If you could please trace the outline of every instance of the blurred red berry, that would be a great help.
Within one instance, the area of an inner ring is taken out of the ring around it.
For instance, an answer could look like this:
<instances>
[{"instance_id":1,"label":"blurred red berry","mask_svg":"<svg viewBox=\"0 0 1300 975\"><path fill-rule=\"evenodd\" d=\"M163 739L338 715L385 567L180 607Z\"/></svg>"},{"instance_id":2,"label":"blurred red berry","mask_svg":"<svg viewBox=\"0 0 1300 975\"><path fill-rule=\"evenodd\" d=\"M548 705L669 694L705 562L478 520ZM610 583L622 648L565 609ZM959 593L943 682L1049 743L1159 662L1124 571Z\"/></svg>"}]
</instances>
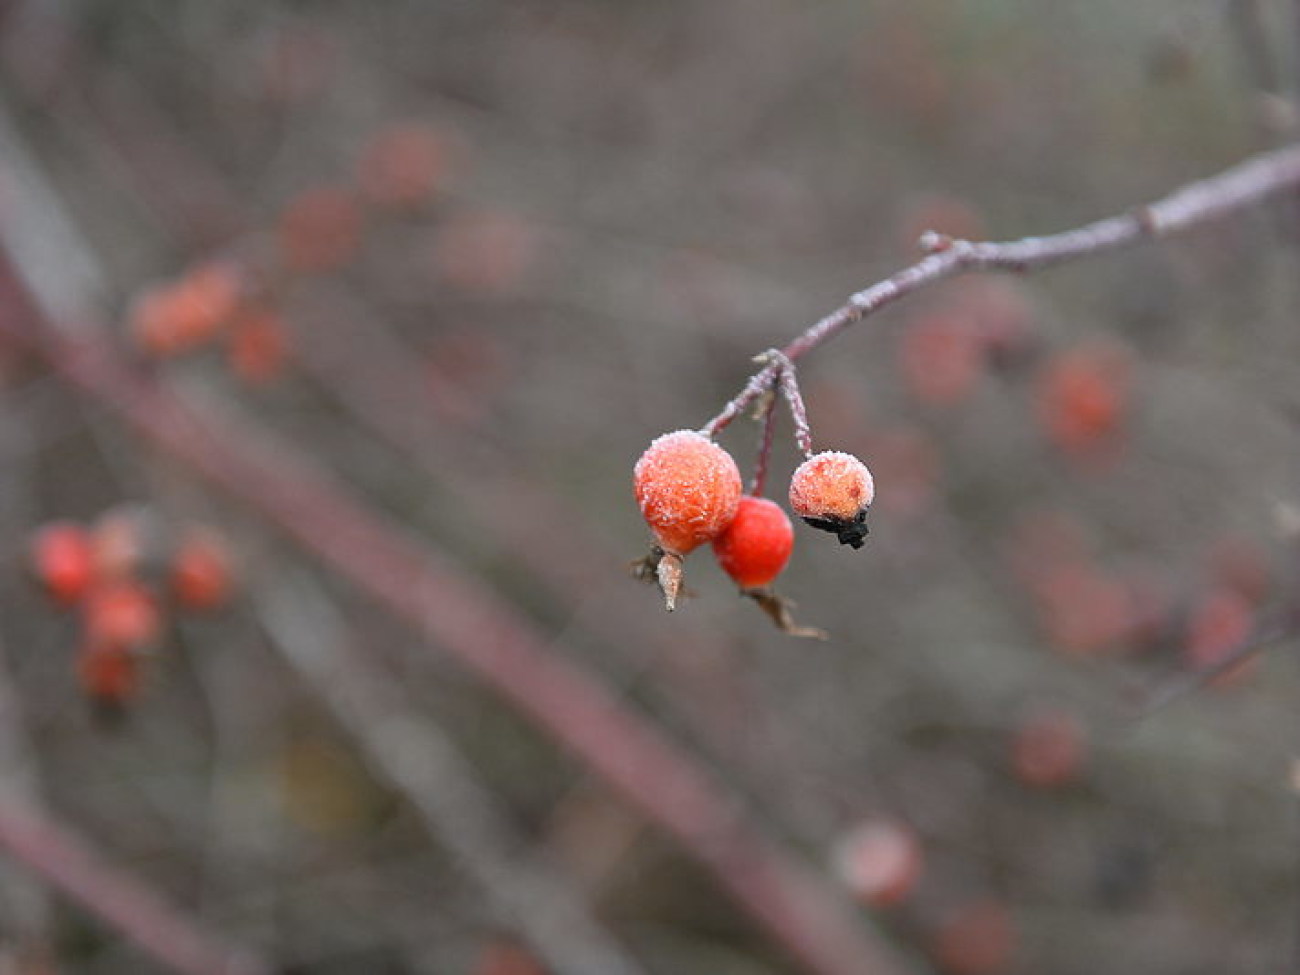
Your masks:
<instances>
[{"instance_id":1,"label":"blurred red berry","mask_svg":"<svg viewBox=\"0 0 1300 975\"><path fill-rule=\"evenodd\" d=\"M82 609L86 636L95 646L110 646L131 649L140 649L155 644L162 632L162 619L156 599L146 587L132 580L118 580L104 583L91 590L84 601Z\"/></svg>"},{"instance_id":2,"label":"blurred red berry","mask_svg":"<svg viewBox=\"0 0 1300 975\"><path fill-rule=\"evenodd\" d=\"M941 925L935 935L933 946L933 954L939 966L953 975L990 975L1007 967L1015 951L1017 936L1011 915L1004 905L994 899L985 899L965 905L949 916Z\"/></svg>"},{"instance_id":3,"label":"blurred red berry","mask_svg":"<svg viewBox=\"0 0 1300 975\"><path fill-rule=\"evenodd\" d=\"M640 457L634 468L635 495L643 515L660 546L667 552L684 555L720 534L735 516L742 492L741 478L737 466L729 453L698 431L681 430L659 436Z\"/></svg>"},{"instance_id":4,"label":"blurred red berry","mask_svg":"<svg viewBox=\"0 0 1300 975\"><path fill-rule=\"evenodd\" d=\"M1217 666L1230 656L1247 645L1255 625L1254 608L1251 602L1239 592L1228 588L1218 588L1203 595L1193 608L1188 621L1185 648L1185 659L1193 669L1204 670ZM1226 685L1246 677L1256 664L1256 658L1251 657L1236 664L1215 679L1215 684Z\"/></svg>"},{"instance_id":5,"label":"blurred red berry","mask_svg":"<svg viewBox=\"0 0 1300 975\"><path fill-rule=\"evenodd\" d=\"M476 961L472 969L472 975L546 975L545 969L527 950L515 944L503 941L490 944L485 948Z\"/></svg>"},{"instance_id":6,"label":"blurred red berry","mask_svg":"<svg viewBox=\"0 0 1300 975\"><path fill-rule=\"evenodd\" d=\"M1030 584L1036 597L1041 621L1052 646L1067 653L1094 654L1120 648L1133 631L1135 616L1132 589L1123 581L1112 577L1085 561L1068 561L1054 564L1041 565Z\"/></svg>"},{"instance_id":7,"label":"blurred red berry","mask_svg":"<svg viewBox=\"0 0 1300 975\"><path fill-rule=\"evenodd\" d=\"M227 355L230 368L239 379L251 385L260 385L270 382L280 375L288 358L289 347L287 330L279 314L269 309L249 309L235 321L230 330Z\"/></svg>"},{"instance_id":8,"label":"blurred red berry","mask_svg":"<svg viewBox=\"0 0 1300 975\"><path fill-rule=\"evenodd\" d=\"M1087 752L1086 732L1077 717L1069 711L1055 708L1038 710L1026 716L1015 730L1011 751L1012 767L1017 778L1024 784L1037 788L1052 788L1062 786L1077 780L1086 762Z\"/></svg>"},{"instance_id":9,"label":"blurred red berry","mask_svg":"<svg viewBox=\"0 0 1300 975\"><path fill-rule=\"evenodd\" d=\"M65 606L75 604L83 598L93 582L95 571L93 554L89 533L80 525L61 521L47 524L36 532L30 543L30 560L35 577L52 599Z\"/></svg>"},{"instance_id":10,"label":"blurred red berry","mask_svg":"<svg viewBox=\"0 0 1300 975\"><path fill-rule=\"evenodd\" d=\"M111 643L100 643L92 640L84 645L78 653L76 661L76 674L84 694L94 702L111 705L125 705L135 697L139 684L138 660L132 650L123 645Z\"/></svg>"},{"instance_id":11,"label":"blurred red berry","mask_svg":"<svg viewBox=\"0 0 1300 975\"><path fill-rule=\"evenodd\" d=\"M445 186L448 177L451 152L447 137L437 130L417 122L405 122L396 124L377 133L365 148L358 167L358 179L363 194L369 202L381 207L397 209L415 207L424 203Z\"/></svg>"},{"instance_id":12,"label":"blurred red berry","mask_svg":"<svg viewBox=\"0 0 1300 975\"><path fill-rule=\"evenodd\" d=\"M802 463L792 475L789 497L792 510L810 526L837 534L841 543L860 548L867 533L865 521L867 511L874 497L874 480L867 466L851 454L835 451L827 451L816 454Z\"/></svg>"},{"instance_id":13,"label":"blurred red berry","mask_svg":"<svg viewBox=\"0 0 1300 975\"><path fill-rule=\"evenodd\" d=\"M984 348L971 320L954 314L932 314L909 324L902 333L898 350L899 368L910 394L918 401L928 406L951 407L970 397L985 370Z\"/></svg>"},{"instance_id":14,"label":"blurred red berry","mask_svg":"<svg viewBox=\"0 0 1300 975\"><path fill-rule=\"evenodd\" d=\"M346 187L322 186L306 190L290 201L280 215L278 227L279 247L286 266L299 272L326 272L335 270L352 260L360 244L362 232L362 215L354 196Z\"/></svg>"},{"instance_id":15,"label":"blurred red berry","mask_svg":"<svg viewBox=\"0 0 1300 975\"><path fill-rule=\"evenodd\" d=\"M923 870L923 852L915 832L905 824L885 819L864 822L846 836L837 849L835 861L838 873L849 888L860 901L874 907L893 906L905 900L915 888Z\"/></svg>"},{"instance_id":16,"label":"blurred red berry","mask_svg":"<svg viewBox=\"0 0 1300 975\"><path fill-rule=\"evenodd\" d=\"M440 281L455 288L481 295L508 295L518 290L540 257L541 242L537 230L521 216L505 210L481 210L461 213L454 216L437 231L430 254L433 270Z\"/></svg>"},{"instance_id":17,"label":"blurred red berry","mask_svg":"<svg viewBox=\"0 0 1300 975\"><path fill-rule=\"evenodd\" d=\"M793 528L789 518L778 504L766 498L744 496L740 500L734 516L729 525L712 542L714 553L721 567L742 589L756 589L768 586L782 571L790 558L794 541Z\"/></svg>"},{"instance_id":18,"label":"blurred red berry","mask_svg":"<svg viewBox=\"0 0 1300 975\"><path fill-rule=\"evenodd\" d=\"M192 531L183 539L174 556L170 572L170 589L177 603L186 610L201 611L215 609L227 601L233 586L233 579L229 554L220 537L209 531Z\"/></svg>"},{"instance_id":19,"label":"blurred red berry","mask_svg":"<svg viewBox=\"0 0 1300 975\"><path fill-rule=\"evenodd\" d=\"M1076 455L1087 455L1113 443L1123 429L1130 400L1129 381L1130 363L1128 355L1116 346L1097 344L1078 347L1056 355L1044 368L1037 383L1037 402L1039 418L1048 437L1060 449Z\"/></svg>"}]
</instances>

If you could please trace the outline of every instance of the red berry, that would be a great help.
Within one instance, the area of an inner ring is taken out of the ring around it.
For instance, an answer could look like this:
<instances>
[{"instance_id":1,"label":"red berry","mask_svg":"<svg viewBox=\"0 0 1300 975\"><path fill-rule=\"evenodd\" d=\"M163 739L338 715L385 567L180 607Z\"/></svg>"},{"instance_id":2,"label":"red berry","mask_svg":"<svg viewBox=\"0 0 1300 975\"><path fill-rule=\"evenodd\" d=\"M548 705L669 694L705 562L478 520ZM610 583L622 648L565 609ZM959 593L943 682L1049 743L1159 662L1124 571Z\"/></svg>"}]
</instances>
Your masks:
<instances>
[{"instance_id":1,"label":"red berry","mask_svg":"<svg viewBox=\"0 0 1300 975\"><path fill-rule=\"evenodd\" d=\"M866 512L874 497L874 481L866 465L849 453L829 451L814 455L797 468L792 478L790 489L790 504L795 513L811 526L837 535L842 543L859 549L868 530L865 523Z\"/></svg>"},{"instance_id":2,"label":"red berry","mask_svg":"<svg viewBox=\"0 0 1300 975\"><path fill-rule=\"evenodd\" d=\"M105 583L90 592L83 605L84 623L87 636L94 644L131 649L138 649L156 642L162 630L162 620L155 598L143 585L130 579Z\"/></svg>"},{"instance_id":3,"label":"red berry","mask_svg":"<svg viewBox=\"0 0 1300 975\"><path fill-rule=\"evenodd\" d=\"M1046 367L1038 382L1038 410L1041 422L1052 442L1069 454L1089 455L1108 444L1112 445L1123 429L1130 400L1129 375L1131 368L1128 354L1121 347L1105 344L1081 346L1059 354Z\"/></svg>"},{"instance_id":4,"label":"red berry","mask_svg":"<svg viewBox=\"0 0 1300 975\"><path fill-rule=\"evenodd\" d=\"M769 585L784 568L791 554L794 538L791 522L779 505L768 499L744 495L740 500L731 524L711 542L715 555L723 570L743 589L756 589Z\"/></svg>"},{"instance_id":5,"label":"red berry","mask_svg":"<svg viewBox=\"0 0 1300 975\"><path fill-rule=\"evenodd\" d=\"M53 599L64 605L71 605L81 600L92 583L95 574L92 547L88 532L80 526L69 522L53 522L40 529L32 539L30 555L34 572L38 580Z\"/></svg>"},{"instance_id":6,"label":"red berry","mask_svg":"<svg viewBox=\"0 0 1300 975\"><path fill-rule=\"evenodd\" d=\"M186 609L200 611L214 609L226 601L232 588L232 582L229 555L221 539L211 532L195 531L183 540L175 555L170 572L170 588L177 602Z\"/></svg>"},{"instance_id":7,"label":"red berry","mask_svg":"<svg viewBox=\"0 0 1300 975\"><path fill-rule=\"evenodd\" d=\"M139 684L138 662L133 652L124 646L91 641L79 651L76 662L76 673L84 693L94 701L109 705L121 705L127 703L135 694Z\"/></svg>"},{"instance_id":8,"label":"red berry","mask_svg":"<svg viewBox=\"0 0 1300 975\"><path fill-rule=\"evenodd\" d=\"M679 556L684 555L720 534L735 517L742 490L740 473L731 455L698 431L681 430L658 437L641 456L634 468L635 495L643 515L661 549Z\"/></svg>"},{"instance_id":9,"label":"red berry","mask_svg":"<svg viewBox=\"0 0 1300 975\"><path fill-rule=\"evenodd\" d=\"M915 887L923 869L923 853L917 836L908 825L880 818L862 823L847 836L837 851L836 866L841 877L857 898L866 904L878 907L895 905L905 900Z\"/></svg>"}]
</instances>

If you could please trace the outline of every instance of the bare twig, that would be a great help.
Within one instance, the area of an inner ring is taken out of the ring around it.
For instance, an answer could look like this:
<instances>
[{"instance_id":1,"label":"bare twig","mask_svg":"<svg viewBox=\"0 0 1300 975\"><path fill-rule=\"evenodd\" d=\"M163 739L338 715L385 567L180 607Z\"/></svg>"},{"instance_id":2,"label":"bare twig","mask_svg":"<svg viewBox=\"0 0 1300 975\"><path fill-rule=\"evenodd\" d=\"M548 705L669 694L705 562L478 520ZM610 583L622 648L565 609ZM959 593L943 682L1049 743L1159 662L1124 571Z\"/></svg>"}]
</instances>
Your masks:
<instances>
[{"instance_id":1,"label":"bare twig","mask_svg":"<svg viewBox=\"0 0 1300 975\"><path fill-rule=\"evenodd\" d=\"M974 242L930 235L923 241L931 253L920 261L851 296L846 304L812 325L781 350L794 362L830 338L869 315L929 285L961 273L996 270L1026 272L1113 250L1148 239L1162 238L1253 205L1271 195L1300 184L1300 145L1290 145L1249 159L1210 178L1184 186L1160 200L1129 212L1051 236L1026 238L1010 242ZM769 364L755 378L773 368Z\"/></svg>"},{"instance_id":2,"label":"bare twig","mask_svg":"<svg viewBox=\"0 0 1300 975\"><path fill-rule=\"evenodd\" d=\"M104 862L82 839L53 821L46 812L38 813L0 798L0 848L121 933L160 963L185 975L269 975L272 967L246 950L232 948L184 916L152 890L133 877Z\"/></svg>"}]
</instances>

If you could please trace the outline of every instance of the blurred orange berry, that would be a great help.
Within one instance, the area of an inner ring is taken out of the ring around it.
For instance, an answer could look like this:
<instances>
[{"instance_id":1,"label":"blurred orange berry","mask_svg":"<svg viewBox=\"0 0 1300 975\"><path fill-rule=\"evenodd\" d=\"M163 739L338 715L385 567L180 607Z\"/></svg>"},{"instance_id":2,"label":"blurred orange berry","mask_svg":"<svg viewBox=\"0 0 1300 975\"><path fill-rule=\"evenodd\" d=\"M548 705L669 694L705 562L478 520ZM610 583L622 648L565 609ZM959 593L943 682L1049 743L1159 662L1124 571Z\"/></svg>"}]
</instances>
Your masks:
<instances>
[{"instance_id":1,"label":"blurred orange berry","mask_svg":"<svg viewBox=\"0 0 1300 975\"><path fill-rule=\"evenodd\" d=\"M352 192L341 186L320 186L304 191L292 199L282 212L278 224L278 238L281 254L287 267L298 272L326 272L336 270L352 260L360 245L363 226L362 213Z\"/></svg>"},{"instance_id":2,"label":"blurred orange berry","mask_svg":"<svg viewBox=\"0 0 1300 975\"><path fill-rule=\"evenodd\" d=\"M1037 382L1037 404L1039 418L1048 437L1060 449L1072 454L1088 454L1113 443L1122 430L1129 405L1129 375L1131 368L1129 356L1117 346L1106 344L1083 345L1058 354L1044 368Z\"/></svg>"},{"instance_id":3,"label":"blurred orange berry","mask_svg":"<svg viewBox=\"0 0 1300 975\"><path fill-rule=\"evenodd\" d=\"M110 646L134 650L144 648L156 643L162 632L162 618L155 598L147 588L138 582L127 580L105 582L91 590L82 604L83 621L87 637L95 646Z\"/></svg>"},{"instance_id":4,"label":"blurred orange berry","mask_svg":"<svg viewBox=\"0 0 1300 975\"><path fill-rule=\"evenodd\" d=\"M448 178L451 152L447 137L437 130L417 122L397 123L376 134L366 146L358 165L358 178L362 193L368 201L377 206L396 209L416 207L426 202L437 192L444 188Z\"/></svg>"},{"instance_id":5,"label":"blurred orange berry","mask_svg":"<svg viewBox=\"0 0 1300 975\"><path fill-rule=\"evenodd\" d=\"M1070 712L1058 708L1038 710L1026 716L1015 730L1011 748L1012 768L1017 778L1024 784L1038 788L1051 788L1065 785L1077 779L1086 761L1087 751L1086 733L1078 718Z\"/></svg>"},{"instance_id":6,"label":"blurred orange berry","mask_svg":"<svg viewBox=\"0 0 1300 975\"><path fill-rule=\"evenodd\" d=\"M231 563L228 551L220 536L208 530L195 530L188 533L177 549L172 562L169 581L171 591L178 604L187 610L202 611L214 609L225 603L229 597L233 584Z\"/></svg>"},{"instance_id":7,"label":"blurred orange berry","mask_svg":"<svg viewBox=\"0 0 1300 975\"><path fill-rule=\"evenodd\" d=\"M136 344L147 354L157 357L167 357L191 350L209 341L236 311L243 294L243 278L236 267L224 261L212 261L195 267L176 281L147 289L138 296L129 313L129 327Z\"/></svg>"},{"instance_id":8,"label":"blurred orange berry","mask_svg":"<svg viewBox=\"0 0 1300 975\"><path fill-rule=\"evenodd\" d=\"M260 385L272 381L280 375L288 358L289 345L287 330L279 314L269 309L262 308L248 310L232 324L227 347L227 358L231 369L241 380L252 385Z\"/></svg>"},{"instance_id":9,"label":"blurred orange berry","mask_svg":"<svg viewBox=\"0 0 1300 975\"><path fill-rule=\"evenodd\" d=\"M712 542L714 553L721 567L742 589L755 589L767 586L779 575L789 560L794 542L793 528L789 518L779 505L768 499L746 495L741 498L731 522Z\"/></svg>"},{"instance_id":10,"label":"blurred orange berry","mask_svg":"<svg viewBox=\"0 0 1300 975\"><path fill-rule=\"evenodd\" d=\"M950 915L939 927L933 941L933 955L939 966L953 975L990 975L1003 969L1008 965L1016 949L1017 935L1012 917L1006 907L998 901L990 898L965 905Z\"/></svg>"},{"instance_id":11,"label":"blurred orange berry","mask_svg":"<svg viewBox=\"0 0 1300 975\"><path fill-rule=\"evenodd\" d=\"M93 554L89 534L82 526L69 522L50 522L38 530L32 538L30 546L30 560L35 577L52 599L65 606L79 602L90 588L95 575Z\"/></svg>"},{"instance_id":12,"label":"blurred orange berry","mask_svg":"<svg viewBox=\"0 0 1300 975\"><path fill-rule=\"evenodd\" d=\"M1040 617L1050 643L1056 648L1069 653L1092 654L1119 648L1131 634L1135 618L1132 591L1123 581L1110 577L1091 565L1083 562L1065 562L1041 566L1032 585L1037 598Z\"/></svg>"},{"instance_id":13,"label":"blurred orange berry","mask_svg":"<svg viewBox=\"0 0 1300 975\"><path fill-rule=\"evenodd\" d=\"M546 975L545 968L525 949L508 941L490 943L478 957L472 969L472 975Z\"/></svg>"},{"instance_id":14,"label":"blurred orange berry","mask_svg":"<svg viewBox=\"0 0 1300 975\"><path fill-rule=\"evenodd\" d=\"M838 846L835 857L836 871L856 897L865 904L877 907L893 906L905 900L915 888L923 870L923 852L915 832L905 824L886 819L866 821L851 831Z\"/></svg>"},{"instance_id":15,"label":"blurred orange berry","mask_svg":"<svg viewBox=\"0 0 1300 975\"><path fill-rule=\"evenodd\" d=\"M1238 591L1224 587L1212 590L1202 596L1193 608L1188 621L1184 651L1186 663L1196 670L1212 668L1246 645L1255 625L1254 608L1251 602ZM1252 657L1243 660L1217 677L1215 683L1222 685L1233 683L1247 676L1257 663L1257 658Z\"/></svg>"},{"instance_id":16,"label":"blurred orange berry","mask_svg":"<svg viewBox=\"0 0 1300 975\"><path fill-rule=\"evenodd\" d=\"M434 271L440 281L450 286L483 295L506 295L516 291L533 268L539 255L540 240L534 227L517 214L501 210L479 210L458 214L439 229L433 241L430 257Z\"/></svg>"},{"instance_id":17,"label":"blurred orange berry","mask_svg":"<svg viewBox=\"0 0 1300 975\"><path fill-rule=\"evenodd\" d=\"M684 555L721 533L735 516L742 492L741 478L734 460L728 452L697 431L680 430L657 437L641 456L634 466L634 486L637 502L660 547L677 555Z\"/></svg>"},{"instance_id":18,"label":"blurred orange berry","mask_svg":"<svg viewBox=\"0 0 1300 975\"><path fill-rule=\"evenodd\" d=\"M898 365L908 391L917 401L930 406L947 407L955 406L972 394L984 372L984 349L970 319L952 314L933 314L910 323L903 331L898 349Z\"/></svg>"}]
</instances>

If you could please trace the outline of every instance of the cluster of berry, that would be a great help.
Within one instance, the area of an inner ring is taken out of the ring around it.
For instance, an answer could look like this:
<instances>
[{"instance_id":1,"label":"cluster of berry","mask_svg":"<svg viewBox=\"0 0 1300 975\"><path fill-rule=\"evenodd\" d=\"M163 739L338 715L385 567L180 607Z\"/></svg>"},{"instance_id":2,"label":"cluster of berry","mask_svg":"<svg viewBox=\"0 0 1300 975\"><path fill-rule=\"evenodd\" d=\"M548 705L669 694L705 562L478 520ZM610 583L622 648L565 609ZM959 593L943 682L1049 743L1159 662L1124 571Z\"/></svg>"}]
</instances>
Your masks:
<instances>
[{"instance_id":1,"label":"cluster of berry","mask_svg":"<svg viewBox=\"0 0 1300 975\"><path fill-rule=\"evenodd\" d=\"M791 521L781 506L764 497L743 493L741 476L732 456L701 431L681 430L658 437L641 456L634 468L635 496L656 543L644 566L655 574L671 611L680 592L683 557L709 541L720 565L748 597L755 599L782 629L798 635L821 636L821 632L792 625L786 605L769 588L789 560L795 539ZM792 510L811 526L835 534L842 543L859 549L867 532L866 515L874 495L873 477L865 464L848 453L829 451L811 455L795 470L788 495Z\"/></svg>"},{"instance_id":2,"label":"cluster of berry","mask_svg":"<svg viewBox=\"0 0 1300 975\"><path fill-rule=\"evenodd\" d=\"M159 644L164 632L167 604L184 613L216 610L228 600L232 587L231 561L224 541L211 529L191 527L175 535L158 531L152 520L135 511L109 511L89 527L70 521L47 522L31 538L29 552L31 573L52 601L59 607L77 611L82 639L76 663L77 677L86 695L95 703L117 709L129 703L138 692L140 661Z\"/></svg>"},{"instance_id":3,"label":"cluster of berry","mask_svg":"<svg viewBox=\"0 0 1300 975\"><path fill-rule=\"evenodd\" d=\"M246 383L261 384L279 376L289 356L289 335L282 310L287 292L301 277L338 271L355 257L361 245L367 212L392 213L417 210L445 184L452 149L448 135L408 121L380 131L365 145L353 182L312 186L290 199L277 217L271 250L265 251L260 238L242 241L228 253L192 265L175 278L142 289L127 312L127 326L139 351L154 359L174 358L222 341L229 369Z\"/></svg>"}]
</instances>

